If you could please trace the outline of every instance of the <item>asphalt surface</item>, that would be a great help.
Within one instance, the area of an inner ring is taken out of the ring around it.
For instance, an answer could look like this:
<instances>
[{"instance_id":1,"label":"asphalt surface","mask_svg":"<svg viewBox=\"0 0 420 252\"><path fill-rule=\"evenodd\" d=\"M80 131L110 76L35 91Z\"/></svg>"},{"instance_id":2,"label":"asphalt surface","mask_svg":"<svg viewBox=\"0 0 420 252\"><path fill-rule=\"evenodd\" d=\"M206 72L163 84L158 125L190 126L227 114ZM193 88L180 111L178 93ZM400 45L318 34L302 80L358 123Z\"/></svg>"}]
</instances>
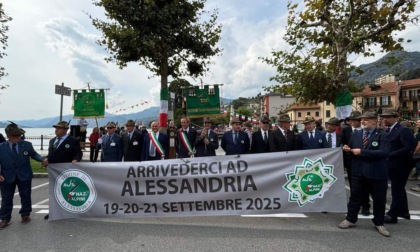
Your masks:
<instances>
[{"instance_id":1,"label":"asphalt surface","mask_svg":"<svg viewBox=\"0 0 420 252\"><path fill-rule=\"evenodd\" d=\"M344 230L338 229L337 224L345 218L345 214L331 213L286 214L271 216L232 216L208 217L152 218L122 219L74 219L54 221L47 221L43 218L48 212L48 179L43 177L33 178L32 201L33 205L32 220L29 224L21 224L19 212L20 206L20 197L15 193L14 207L12 222L6 229L0 231L0 251L420 251L420 193L408 190L420 182L408 181L407 188L411 220L400 219L398 224L390 224L386 225L392 236L388 238L381 236L375 229L370 217L361 216L355 228ZM391 200L388 189L387 209Z\"/></svg>"}]
</instances>

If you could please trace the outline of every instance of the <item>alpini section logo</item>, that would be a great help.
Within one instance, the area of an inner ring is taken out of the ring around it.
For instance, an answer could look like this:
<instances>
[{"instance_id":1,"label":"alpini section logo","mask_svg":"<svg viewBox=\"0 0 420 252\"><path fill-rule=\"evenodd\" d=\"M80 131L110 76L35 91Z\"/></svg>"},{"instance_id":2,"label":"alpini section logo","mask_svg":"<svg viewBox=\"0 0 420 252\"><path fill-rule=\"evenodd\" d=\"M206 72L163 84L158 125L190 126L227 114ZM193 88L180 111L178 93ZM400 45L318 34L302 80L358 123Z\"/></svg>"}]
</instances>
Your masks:
<instances>
[{"instance_id":1,"label":"alpini section logo","mask_svg":"<svg viewBox=\"0 0 420 252\"><path fill-rule=\"evenodd\" d=\"M96 199L97 195L93 182L91 178L88 174L83 171L75 169L71 169L63 172L57 177L54 189L54 193L58 204L65 210L72 213L83 213L89 210L92 206Z\"/></svg>"},{"instance_id":2,"label":"alpini section logo","mask_svg":"<svg viewBox=\"0 0 420 252\"><path fill-rule=\"evenodd\" d=\"M290 173L286 173L287 183L282 187L289 192L288 202L296 202L301 208L309 202L313 203L317 198L323 198L324 194L328 191L330 187L337 179L333 174L334 165L325 165L320 157L315 161L305 157L301 165L296 165L294 171Z\"/></svg>"}]
</instances>

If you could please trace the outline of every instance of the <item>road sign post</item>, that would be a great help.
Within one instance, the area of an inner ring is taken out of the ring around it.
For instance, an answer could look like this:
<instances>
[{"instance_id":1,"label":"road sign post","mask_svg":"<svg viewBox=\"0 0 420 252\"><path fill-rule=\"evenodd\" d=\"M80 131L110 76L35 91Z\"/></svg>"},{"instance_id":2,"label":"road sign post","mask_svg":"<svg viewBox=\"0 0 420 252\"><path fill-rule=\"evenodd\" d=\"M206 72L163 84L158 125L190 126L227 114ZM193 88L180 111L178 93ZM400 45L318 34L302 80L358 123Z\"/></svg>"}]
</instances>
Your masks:
<instances>
[{"instance_id":1,"label":"road sign post","mask_svg":"<svg viewBox=\"0 0 420 252\"><path fill-rule=\"evenodd\" d=\"M64 86L64 83L62 83L60 87L60 85L55 85L55 94L57 94L61 95L60 115L60 121L62 121L63 105L63 96L71 96L71 88L67 87Z\"/></svg>"}]
</instances>

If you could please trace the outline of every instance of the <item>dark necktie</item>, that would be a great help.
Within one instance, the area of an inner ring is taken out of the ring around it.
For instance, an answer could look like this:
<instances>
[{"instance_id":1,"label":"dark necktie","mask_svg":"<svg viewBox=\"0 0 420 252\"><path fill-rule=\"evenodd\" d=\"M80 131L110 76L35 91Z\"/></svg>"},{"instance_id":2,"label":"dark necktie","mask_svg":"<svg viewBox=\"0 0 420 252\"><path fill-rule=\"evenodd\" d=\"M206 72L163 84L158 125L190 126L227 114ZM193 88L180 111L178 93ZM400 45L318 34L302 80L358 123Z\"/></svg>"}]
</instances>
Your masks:
<instances>
[{"instance_id":1,"label":"dark necktie","mask_svg":"<svg viewBox=\"0 0 420 252\"><path fill-rule=\"evenodd\" d=\"M58 147L61 139L59 136L56 140L56 141L53 146L53 148L55 151Z\"/></svg>"},{"instance_id":2,"label":"dark necktie","mask_svg":"<svg viewBox=\"0 0 420 252\"><path fill-rule=\"evenodd\" d=\"M366 147L368 141L369 131L365 131L365 134L363 138L363 147Z\"/></svg>"},{"instance_id":3,"label":"dark necktie","mask_svg":"<svg viewBox=\"0 0 420 252\"><path fill-rule=\"evenodd\" d=\"M354 132L358 131L357 130L356 127L353 131Z\"/></svg>"},{"instance_id":4,"label":"dark necktie","mask_svg":"<svg viewBox=\"0 0 420 252\"><path fill-rule=\"evenodd\" d=\"M267 137L267 133L265 130L264 135L264 142L267 143L268 138Z\"/></svg>"},{"instance_id":5,"label":"dark necktie","mask_svg":"<svg viewBox=\"0 0 420 252\"><path fill-rule=\"evenodd\" d=\"M388 128L385 130L388 134L390 132L391 128Z\"/></svg>"},{"instance_id":6,"label":"dark necktie","mask_svg":"<svg viewBox=\"0 0 420 252\"><path fill-rule=\"evenodd\" d=\"M310 139L311 141L314 140L313 132L310 132Z\"/></svg>"},{"instance_id":7,"label":"dark necktie","mask_svg":"<svg viewBox=\"0 0 420 252\"><path fill-rule=\"evenodd\" d=\"M285 138L287 144L288 138L287 140L288 135L286 129L285 131L284 129L283 134Z\"/></svg>"},{"instance_id":8,"label":"dark necktie","mask_svg":"<svg viewBox=\"0 0 420 252\"><path fill-rule=\"evenodd\" d=\"M234 143L236 146L238 139L238 135L237 134L239 133L235 132L234 135Z\"/></svg>"},{"instance_id":9,"label":"dark necktie","mask_svg":"<svg viewBox=\"0 0 420 252\"><path fill-rule=\"evenodd\" d=\"M332 148L332 137L330 133L328 135L328 144L329 148Z\"/></svg>"},{"instance_id":10,"label":"dark necktie","mask_svg":"<svg viewBox=\"0 0 420 252\"><path fill-rule=\"evenodd\" d=\"M14 143L12 145L12 153L14 158L16 159L18 156L17 145L18 144Z\"/></svg>"}]
</instances>

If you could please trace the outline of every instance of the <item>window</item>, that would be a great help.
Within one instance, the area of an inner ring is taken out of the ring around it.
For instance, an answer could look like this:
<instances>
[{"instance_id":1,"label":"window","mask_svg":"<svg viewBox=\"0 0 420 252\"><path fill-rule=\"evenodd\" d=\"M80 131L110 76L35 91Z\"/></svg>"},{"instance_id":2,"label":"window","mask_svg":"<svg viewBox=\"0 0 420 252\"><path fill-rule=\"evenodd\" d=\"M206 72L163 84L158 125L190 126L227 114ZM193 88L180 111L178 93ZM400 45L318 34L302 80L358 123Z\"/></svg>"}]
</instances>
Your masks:
<instances>
[{"instance_id":1,"label":"window","mask_svg":"<svg viewBox=\"0 0 420 252\"><path fill-rule=\"evenodd\" d=\"M326 104L326 105L330 105L331 103L327 101Z\"/></svg>"},{"instance_id":2,"label":"window","mask_svg":"<svg viewBox=\"0 0 420 252\"><path fill-rule=\"evenodd\" d=\"M330 110L326 110L326 117L331 117L331 111Z\"/></svg>"},{"instance_id":3,"label":"window","mask_svg":"<svg viewBox=\"0 0 420 252\"><path fill-rule=\"evenodd\" d=\"M402 91L402 97L407 97L407 91Z\"/></svg>"},{"instance_id":4,"label":"window","mask_svg":"<svg viewBox=\"0 0 420 252\"><path fill-rule=\"evenodd\" d=\"M380 104L382 105L387 105L385 106L390 105L391 105L390 98L390 96L384 96L380 97Z\"/></svg>"},{"instance_id":5,"label":"window","mask_svg":"<svg viewBox=\"0 0 420 252\"><path fill-rule=\"evenodd\" d=\"M315 112L315 116L318 117L319 117L319 112L317 112L319 111Z\"/></svg>"},{"instance_id":6,"label":"window","mask_svg":"<svg viewBox=\"0 0 420 252\"><path fill-rule=\"evenodd\" d=\"M369 97L368 100L368 106L375 106L376 104L376 97Z\"/></svg>"},{"instance_id":7,"label":"window","mask_svg":"<svg viewBox=\"0 0 420 252\"><path fill-rule=\"evenodd\" d=\"M301 112L298 112L298 117L302 117Z\"/></svg>"},{"instance_id":8,"label":"window","mask_svg":"<svg viewBox=\"0 0 420 252\"><path fill-rule=\"evenodd\" d=\"M402 105L402 107L407 108L407 102L403 102Z\"/></svg>"},{"instance_id":9,"label":"window","mask_svg":"<svg viewBox=\"0 0 420 252\"><path fill-rule=\"evenodd\" d=\"M311 112L307 112L306 115L309 116L311 115Z\"/></svg>"}]
</instances>

